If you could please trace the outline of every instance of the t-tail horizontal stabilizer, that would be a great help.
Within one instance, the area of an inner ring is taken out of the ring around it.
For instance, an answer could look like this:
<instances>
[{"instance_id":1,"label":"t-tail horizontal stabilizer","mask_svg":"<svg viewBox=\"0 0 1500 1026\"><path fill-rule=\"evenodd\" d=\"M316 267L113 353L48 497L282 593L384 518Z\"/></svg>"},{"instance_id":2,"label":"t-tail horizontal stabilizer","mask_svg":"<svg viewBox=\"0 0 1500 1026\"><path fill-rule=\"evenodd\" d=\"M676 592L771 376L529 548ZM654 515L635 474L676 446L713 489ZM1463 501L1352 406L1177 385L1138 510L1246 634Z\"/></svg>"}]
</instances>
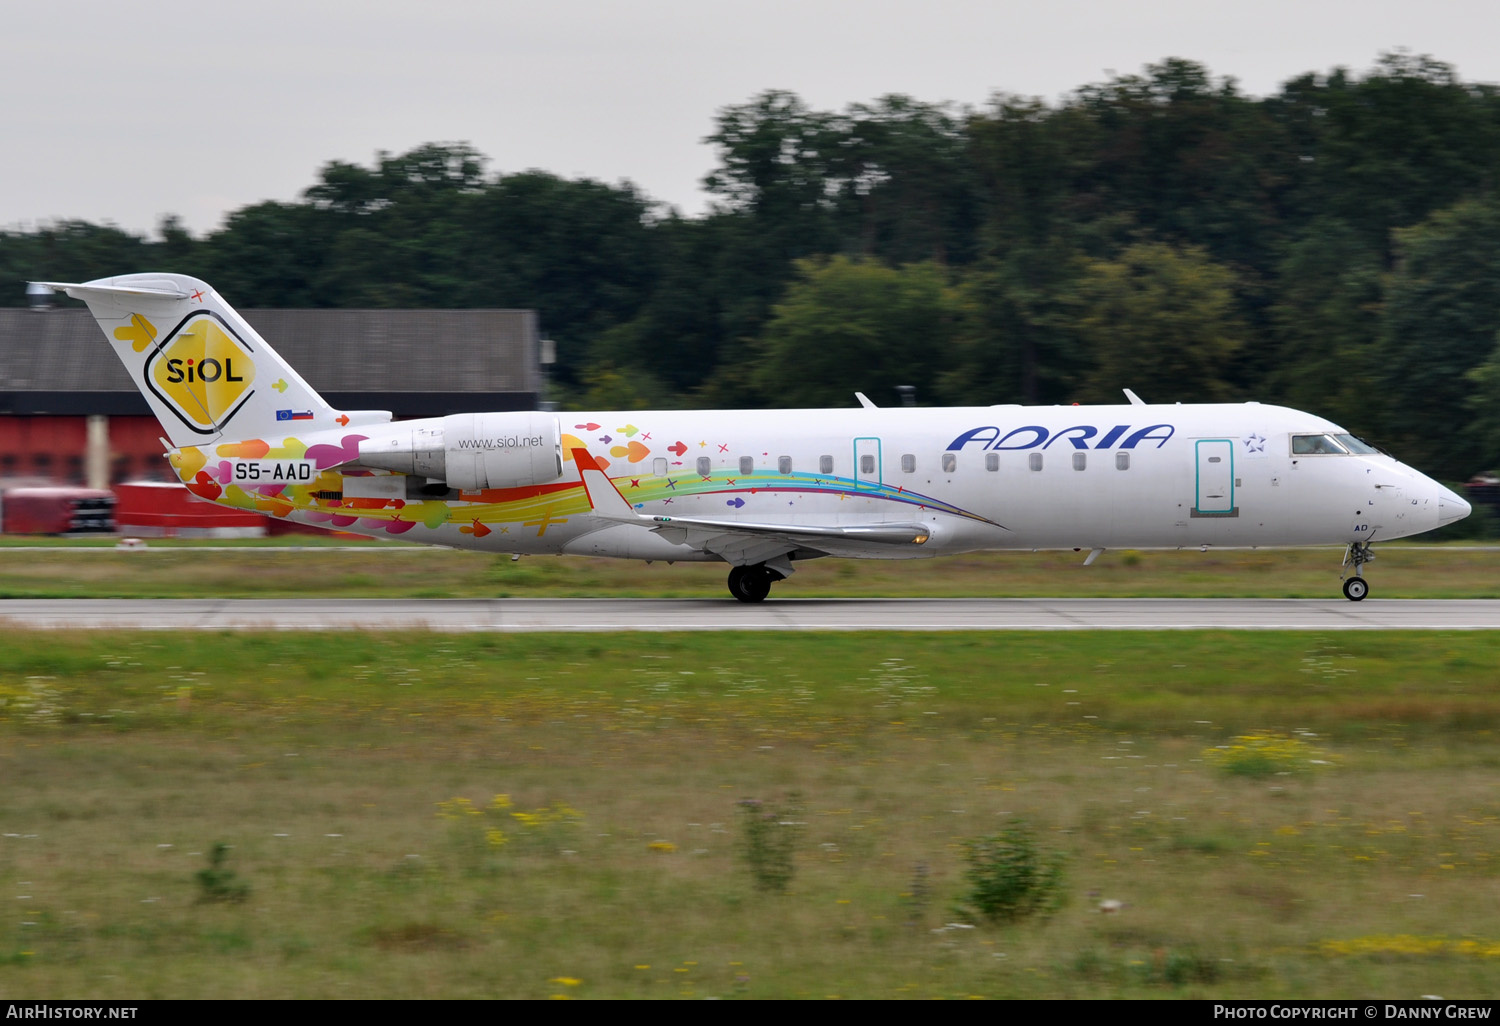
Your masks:
<instances>
[{"instance_id":1,"label":"t-tail horizontal stabilizer","mask_svg":"<svg viewBox=\"0 0 1500 1026\"><path fill-rule=\"evenodd\" d=\"M306 433L390 421L388 411L334 411L208 283L183 274L151 273L111 277L84 283L36 282L85 302L175 448L209 444L222 438L281 439L291 431Z\"/></svg>"}]
</instances>

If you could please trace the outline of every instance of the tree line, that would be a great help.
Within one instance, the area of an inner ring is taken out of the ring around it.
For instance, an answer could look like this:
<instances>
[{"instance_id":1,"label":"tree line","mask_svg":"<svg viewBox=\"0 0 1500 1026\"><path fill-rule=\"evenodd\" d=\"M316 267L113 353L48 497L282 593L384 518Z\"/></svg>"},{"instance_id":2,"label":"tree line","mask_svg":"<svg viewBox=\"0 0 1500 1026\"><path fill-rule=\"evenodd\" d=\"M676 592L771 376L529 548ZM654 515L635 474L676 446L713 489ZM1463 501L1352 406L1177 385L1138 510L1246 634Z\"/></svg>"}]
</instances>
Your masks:
<instances>
[{"instance_id":1,"label":"tree line","mask_svg":"<svg viewBox=\"0 0 1500 1026\"><path fill-rule=\"evenodd\" d=\"M910 384L923 404L1118 402L1125 386L1152 402L1257 399L1328 416L1427 470L1458 479L1500 461L1500 87L1462 82L1446 63L1395 52L1364 73L1306 74L1257 99L1194 62L1176 58L1078 90L1056 103L1002 95L973 110L893 95L835 112L814 110L793 93L771 90L717 113L708 213L683 217L629 184L566 179L542 172L489 173L484 157L466 145L432 144L364 166L332 161L297 202L264 202L233 211L220 228L196 239L169 217L153 239L82 221L0 233L0 276L76 280L155 267L197 274L240 307L534 307L559 346L554 378L561 400L581 408L846 405L857 388L885 403ZM19 284L0 303L24 302Z\"/></svg>"}]
</instances>

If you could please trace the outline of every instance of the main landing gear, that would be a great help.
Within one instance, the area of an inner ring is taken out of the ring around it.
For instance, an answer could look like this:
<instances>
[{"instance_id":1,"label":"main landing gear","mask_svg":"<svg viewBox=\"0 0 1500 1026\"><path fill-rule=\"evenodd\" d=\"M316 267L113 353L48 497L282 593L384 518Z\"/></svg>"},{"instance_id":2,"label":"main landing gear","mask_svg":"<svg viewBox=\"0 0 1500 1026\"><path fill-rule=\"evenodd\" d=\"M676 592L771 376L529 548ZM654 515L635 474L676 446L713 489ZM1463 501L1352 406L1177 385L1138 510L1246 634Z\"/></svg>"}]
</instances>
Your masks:
<instances>
[{"instance_id":1,"label":"main landing gear","mask_svg":"<svg viewBox=\"0 0 1500 1026\"><path fill-rule=\"evenodd\" d=\"M772 583L783 579L785 575L763 564L731 567L728 578L728 587L731 594L741 602L753 603L762 601L768 596Z\"/></svg>"},{"instance_id":2,"label":"main landing gear","mask_svg":"<svg viewBox=\"0 0 1500 1026\"><path fill-rule=\"evenodd\" d=\"M1344 596L1351 601L1360 601L1366 597L1369 591L1369 586L1362 576L1362 569L1364 564L1373 560L1375 556L1369 542L1354 542L1348 546L1343 563L1344 567L1353 566L1354 576L1344 578L1343 589Z\"/></svg>"}]
</instances>

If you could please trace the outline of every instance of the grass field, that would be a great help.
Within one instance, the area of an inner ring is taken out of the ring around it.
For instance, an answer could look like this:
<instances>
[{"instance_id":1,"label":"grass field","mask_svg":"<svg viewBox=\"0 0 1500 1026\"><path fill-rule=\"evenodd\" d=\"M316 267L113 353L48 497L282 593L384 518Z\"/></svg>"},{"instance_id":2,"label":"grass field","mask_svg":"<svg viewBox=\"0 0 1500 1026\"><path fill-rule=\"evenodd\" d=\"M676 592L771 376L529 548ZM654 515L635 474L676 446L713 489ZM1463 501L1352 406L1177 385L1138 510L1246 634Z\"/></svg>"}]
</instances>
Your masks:
<instances>
[{"instance_id":1,"label":"grass field","mask_svg":"<svg viewBox=\"0 0 1500 1026\"><path fill-rule=\"evenodd\" d=\"M0 639L0 985L4 997L1174 997L1493 996L1500 987L1500 756L1497 634L1199 633L512 636L8 633ZM1063 904L1051 917L952 926L965 892L965 843L1025 819L1043 851L1064 855ZM794 844L785 893L760 889L746 841L765 812Z\"/></svg>"},{"instance_id":2,"label":"grass field","mask_svg":"<svg viewBox=\"0 0 1500 1026\"><path fill-rule=\"evenodd\" d=\"M41 550L0 546L0 598L97 597L388 597L581 596L726 597L724 564L667 564L577 557L510 557L434 548L393 548L375 544L338 548L318 544L288 552L255 544L211 550L200 545L153 543L149 550L120 552L108 547L71 546ZM1087 568L1081 552L987 553L927 560L817 560L800 562L795 577L774 587L772 596L807 597L1162 596L1339 598L1339 549L1108 552ZM1437 545L1377 546L1378 559L1368 570L1374 598L1500 598L1500 550Z\"/></svg>"}]
</instances>

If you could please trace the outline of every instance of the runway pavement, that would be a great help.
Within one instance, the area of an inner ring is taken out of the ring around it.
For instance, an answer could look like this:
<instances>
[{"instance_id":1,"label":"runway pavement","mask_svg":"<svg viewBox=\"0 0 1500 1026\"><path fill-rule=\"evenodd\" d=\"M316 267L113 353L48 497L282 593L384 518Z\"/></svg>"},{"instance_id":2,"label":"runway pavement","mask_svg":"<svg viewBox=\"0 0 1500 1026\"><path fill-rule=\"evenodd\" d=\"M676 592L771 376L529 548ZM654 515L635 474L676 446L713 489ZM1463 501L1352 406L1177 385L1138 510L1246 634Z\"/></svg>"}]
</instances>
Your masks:
<instances>
[{"instance_id":1,"label":"runway pavement","mask_svg":"<svg viewBox=\"0 0 1500 1026\"><path fill-rule=\"evenodd\" d=\"M725 599L340 599L0 600L0 627L156 630L399 630L526 632L872 630L1156 630L1160 629L1303 630L1491 630L1500 628L1500 600L1368 600L1358 604L1338 599L774 599L752 606Z\"/></svg>"}]
</instances>

